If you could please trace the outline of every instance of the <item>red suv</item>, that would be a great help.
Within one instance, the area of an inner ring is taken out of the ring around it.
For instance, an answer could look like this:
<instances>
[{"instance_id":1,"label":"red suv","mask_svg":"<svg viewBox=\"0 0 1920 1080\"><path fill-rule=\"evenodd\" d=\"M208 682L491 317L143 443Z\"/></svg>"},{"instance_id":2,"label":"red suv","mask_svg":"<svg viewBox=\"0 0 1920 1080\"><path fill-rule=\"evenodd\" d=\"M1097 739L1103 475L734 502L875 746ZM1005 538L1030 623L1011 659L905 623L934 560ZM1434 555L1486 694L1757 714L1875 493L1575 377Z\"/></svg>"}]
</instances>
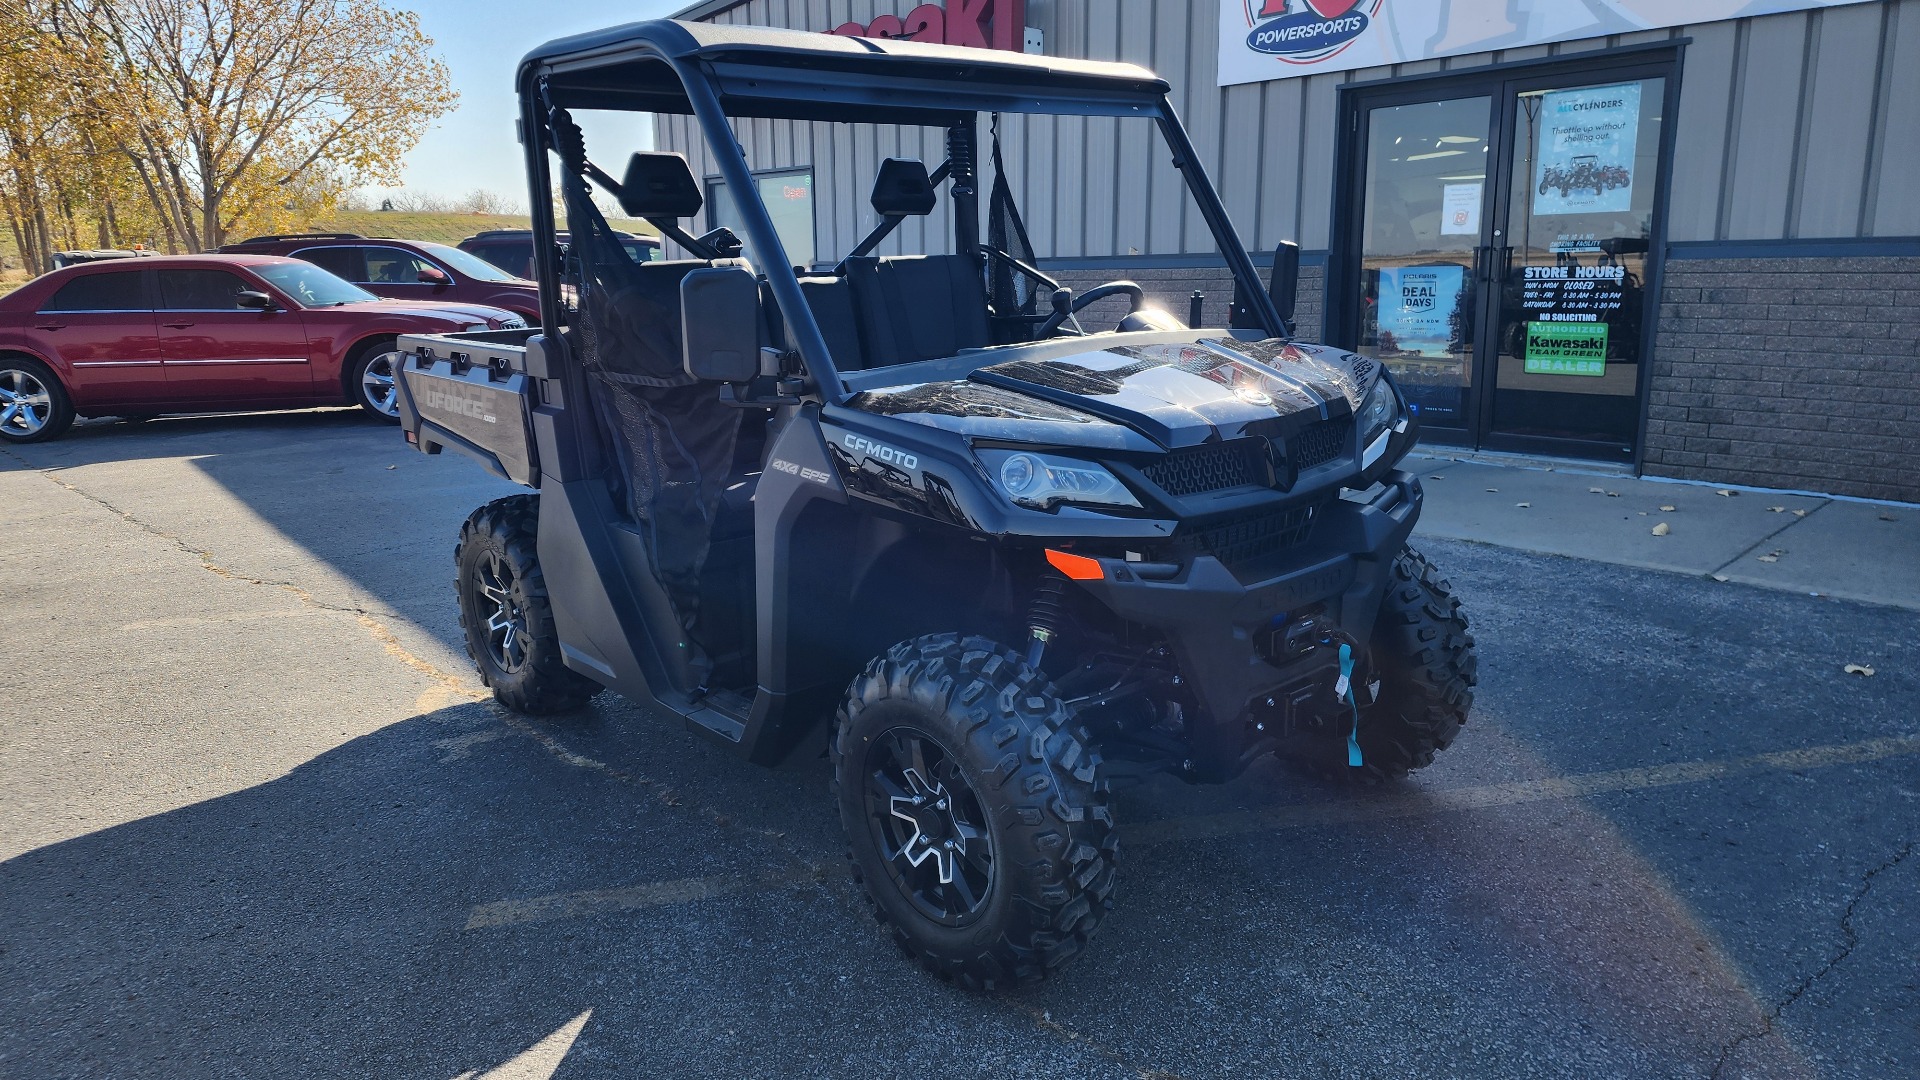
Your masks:
<instances>
[{"instance_id":1,"label":"red suv","mask_svg":"<svg viewBox=\"0 0 1920 1080\"><path fill-rule=\"evenodd\" d=\"M537 283L516 276L461 249L436 243L385 238L370 238L350 233L305 233L254 237L219 249L221 253L282 255L311 262L379 296L402 299L479 303L516 312L531 325L540 321Z\"/></svg>"},{"instance_id":2,"label":"red suv","mask_svg":"<svg viewBox=\"0 0 1920 1080\"><path fill-rule=\"evenodd\" d=\"M59 435L77 415L153 416L164 413L355 404L397 421L393 387L396 335L524 328L525 320L508 310L472 304L381 299L306 261L264 256L202 255L90 263L48 273L0 299L0 443L37 441Z\"/></svg>"}]
</instances>

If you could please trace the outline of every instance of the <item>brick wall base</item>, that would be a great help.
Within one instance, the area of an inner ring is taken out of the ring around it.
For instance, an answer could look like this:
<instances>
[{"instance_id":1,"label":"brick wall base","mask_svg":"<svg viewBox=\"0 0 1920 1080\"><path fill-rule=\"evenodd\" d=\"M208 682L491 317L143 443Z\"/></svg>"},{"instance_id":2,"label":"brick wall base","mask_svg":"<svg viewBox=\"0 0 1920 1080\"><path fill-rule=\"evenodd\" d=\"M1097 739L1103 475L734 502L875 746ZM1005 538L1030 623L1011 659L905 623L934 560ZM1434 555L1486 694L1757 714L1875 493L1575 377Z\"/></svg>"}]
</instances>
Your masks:
<instances>
[{"instance_id":1,"label":"brick wall base","mask_svg":"<svg viewBox=\"0 0 1920 1080\"><path fill-rule=\"evenodd\" d=\"M1681 260L1667 262L1650 384L1644 472L1655 475L1920 502L1920 258L1896 257Z\"/></svg>"}]
</instances>

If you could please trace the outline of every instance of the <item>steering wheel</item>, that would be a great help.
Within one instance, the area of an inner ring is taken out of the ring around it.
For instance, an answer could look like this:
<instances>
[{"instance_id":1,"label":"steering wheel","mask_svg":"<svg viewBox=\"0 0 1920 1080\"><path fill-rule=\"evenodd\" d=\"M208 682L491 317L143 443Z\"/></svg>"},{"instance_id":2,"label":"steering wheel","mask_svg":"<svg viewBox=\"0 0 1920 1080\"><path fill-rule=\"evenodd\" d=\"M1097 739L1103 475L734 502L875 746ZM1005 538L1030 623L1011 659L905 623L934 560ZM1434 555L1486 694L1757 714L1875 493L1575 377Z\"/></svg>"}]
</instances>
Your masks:
<instances>
[{"instance_id":1,"label":"steering wheel","mask_svg":"<svg viewBox=\"0 0 1920 1080\"><path fill-rule=\"evenodd\" d=\"M1076 297L1066 288L1057 289L1053 295L1053 314L1036 330L1036 340L1043 340L1056 335L1066 320L1090 305L1105 298L1123 293L1130 295L1129 312L1139 312L1145 305L1145 291L1133 281L1119 281L1100 285Z\"/></svg>"}]
</instances>

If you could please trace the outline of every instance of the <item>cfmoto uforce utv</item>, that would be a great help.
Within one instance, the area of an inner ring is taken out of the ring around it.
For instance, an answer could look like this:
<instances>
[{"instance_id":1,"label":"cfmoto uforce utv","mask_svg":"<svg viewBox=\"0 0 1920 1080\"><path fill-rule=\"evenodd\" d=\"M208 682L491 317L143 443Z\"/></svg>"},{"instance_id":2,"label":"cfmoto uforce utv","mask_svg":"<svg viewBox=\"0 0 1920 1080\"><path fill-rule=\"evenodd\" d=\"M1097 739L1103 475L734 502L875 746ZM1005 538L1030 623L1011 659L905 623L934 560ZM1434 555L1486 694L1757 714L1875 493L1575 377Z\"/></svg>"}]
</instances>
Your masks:
<instances>
[{"instance_id":1,"label":"cfmoto uforce utv","mask_svg":"<svg viewBox=\"0 0 1920 1080\"><path fill-rule=\"evenodd\" d=\"M1422 503L1419 481L1396 467L1415 439L1414 417L1377 361L1289 338L1297 252L1284 244L1263 287L1156 76L1140 67L892 41L656 20L551 43L529 54L517 75L544 317L536 330L406 338L400 402L408 439L429 454L449 447L536 491L481 507L462 527L457 596L472 658L502 704L535 713L575 708L605 687L663 708L762 764L826 735L854 871L902 947L937 974L986 990L1038 979L1080 951L1111 906L1117 836L1108 785L1161 770L1192 782L1222 782L1274 752L1354 775L1389 778L1429 763L1465 722L1476 677L1472 637L1447 583L1406 542ZM1154 137L1188 198L1185 221L1210 233L1236 284L1227 328L1188 328L1124 280L1074 294L1037 265L993 132L1037 113ZM821 192L819 235L848 248L796 269L757 181L731 121L830 155L875 126L940 162L843 153ZM577 116L599 110L653 113L706 142L703 164L726 190L726 228L682 155L634 153L617 179L591 160ZM635 263L595 205L595 189L663 233L673 259ZM564 265L554 244L553 188L562 192L571 244ZM868 161L875 176L846 176L846 161ZM871 184L870 213L850 189Z\"/></svg>"}]
</instances>

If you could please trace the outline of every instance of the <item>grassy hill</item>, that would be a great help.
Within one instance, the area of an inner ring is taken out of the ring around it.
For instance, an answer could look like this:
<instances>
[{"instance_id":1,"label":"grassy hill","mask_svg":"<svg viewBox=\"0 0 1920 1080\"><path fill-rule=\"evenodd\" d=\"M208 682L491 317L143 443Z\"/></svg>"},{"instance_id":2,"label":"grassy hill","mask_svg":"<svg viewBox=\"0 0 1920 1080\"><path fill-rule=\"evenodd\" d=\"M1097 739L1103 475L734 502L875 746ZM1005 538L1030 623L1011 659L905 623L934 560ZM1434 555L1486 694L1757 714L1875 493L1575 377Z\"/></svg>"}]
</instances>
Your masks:
<instances>
[{"instance_id":1,"label":"grassy hill","mask_svg":"<svg viewBox=\"0 0 1920 1080\"><path fill-rule=\"evenodd\" d=\"M343 211L307 224L297 231L352 232L364 235L456 244L467 236L490 229L523 229L531 226L527 215L490 215L466 213L418 213L363 211ZM0 271L0 293L26 280L10 230L0 227L0 258L10 268ZM617 229L654 236L658 230L642 221L613 219L609 222Z\"/></svg>"},{"instance_id":2,"label":"grassy hill","mask_svg":"<svg viewBox=\"0 0 1920 1080\"><path fill-rule=\"evenodd\" d=\"M493 215L462 213L420 213L360 211L337 213L310 226L313 231L331 231L354 232L369 236L379 236L454 244L475 233L495 229L524 229L530 227L530 218L524 215ZM640 220L609 219L615 229L647 235L657 235L657 230Z\"/></svg>"}]
</instances>

